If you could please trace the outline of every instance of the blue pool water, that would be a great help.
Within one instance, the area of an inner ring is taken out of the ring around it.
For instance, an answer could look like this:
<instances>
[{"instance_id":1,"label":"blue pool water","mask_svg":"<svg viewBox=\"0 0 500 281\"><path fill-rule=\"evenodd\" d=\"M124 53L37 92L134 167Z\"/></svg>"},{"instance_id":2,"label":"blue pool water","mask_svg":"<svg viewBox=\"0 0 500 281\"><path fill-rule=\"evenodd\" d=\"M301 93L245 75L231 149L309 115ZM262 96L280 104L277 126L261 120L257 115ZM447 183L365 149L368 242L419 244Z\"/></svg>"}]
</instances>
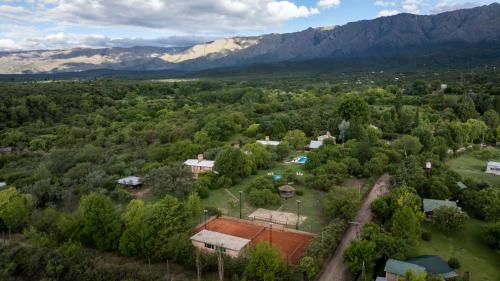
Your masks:
<instances>
[{"instance_id":1,"label":"blue pool water","mask_svg":"<svg viewBox=\"0 0 500 281\"><path fill-rule=\"evenodd\" d=\"M305 164L308 159L308 157L306 156L300 156L297 161L297 163L301 164Z\"/></svg>"},{"instance_id":2,"label":"blue pool water","mask_svg":"<svg viewBox=\"0 0 500 281\"><path fill-rule=\"evenodd\" d=\"M282 176L280 175L274 175L272 176L275 181L277 181L281 180Z\"/></svg>"}]
</instances>

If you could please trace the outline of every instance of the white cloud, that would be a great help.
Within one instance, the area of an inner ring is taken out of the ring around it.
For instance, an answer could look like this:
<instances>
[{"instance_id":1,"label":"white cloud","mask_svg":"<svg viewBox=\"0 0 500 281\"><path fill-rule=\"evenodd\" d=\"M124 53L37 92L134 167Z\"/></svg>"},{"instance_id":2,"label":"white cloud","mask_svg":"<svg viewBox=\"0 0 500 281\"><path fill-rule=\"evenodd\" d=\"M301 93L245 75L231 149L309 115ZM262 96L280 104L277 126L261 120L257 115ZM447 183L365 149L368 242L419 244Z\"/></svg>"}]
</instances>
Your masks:
<instances>
[{"instance_id":1,"label":"white cloud","mask_svg":"<svg viewBox=\"0 0 500 281\"><path fill-rule=\"evenodd\" d=\"M157 47L190 46L199 43L213 40L213 37L193 36L171 36L152 39L132 38L112 38L97 34L78 34L50 29L46 30L12 24L0 24L0 41L0 51L24 50L47 49L64 49L85 47L90 48L121 47L148 46Z\"/></svg>"},{"instance_id":2,"label":"white cloud","mask_svg":"<svg viewBox=\"0 0 500 281\"><path fill-rule=\"evenodd\" d=\"M384 10L380 11L377 15L377 17L383 17L392 16L400 13L400 11L396 10Z\"/></svg>"},{"instance_id":3,"label":"white cloud","mask_svg":"<svg viewBox=\"0 0 500 281\"><path fill-rule=\"evenodd\" d=\"M318 7L324 9L335 7L341 4L341 0L320 0L318 3Z\"/></svg>"},{"instance_id":4,"label":"white cloud","mask_svg":"<svg viewBox=\"0 0 500 281\"><path fill-rule=\"evenodd\" d=\"M378 0L374 2L374 5L378 6L387 7L392 6L396 6L396 1L379 0Z\"/></svg>"},{"instance_id":5,"label":"white cloud","mask_svg":"<svg viewBox=\"0 0 500 281\"><path fill-rule=\"evenodd\" d=\"M306 17L319 13L318 8L299 5L287 0L185 0L178 1L164 0L59 0L31 0L34 4L23 7L13 4L0 6L0 18L30 21L40 21L60 24L106 26L120 26L145 28L176 32L177 34L184 33L199 33L201 29L206 34L217 34L240 33L246 31L258 31L265 30L272 26L277 26L291 19ZM321 0L322 6L335 5L341 0Z\"/></svg>"},{"instance_id":6,"label":"white cloud","mask_svg":"<svg viewBox=\"0 0 500 281\"><path fill-rule=\"evenodd\" d=\"M470 8L478 6L478 3L472 2L461 2L445 0L440 0L432 10L433 13L439 13L456 10Z\"/></svg>"},{"instance_id":7,"label":"white cloud","mask_svg":"<svg viewBox=\"0 0 500 281\"><path fill-rule=\"evenodd\" d=\"M406 12L415 14L419 14L421 12L421 8L424 3L423 2L425 1L419 0L404 0L402 3L402 9Z\"/></svg>"},{"instance_id":8,"label":"white cloud","mask_svg":"<svg viewBox=\"0 0 500 281\"><path fill-rule=\"evenodd\" d=\"M20 47L11 39L0 39L0 50L8 51L15 50L19 49Z\"/></svg>"}]
</instances>

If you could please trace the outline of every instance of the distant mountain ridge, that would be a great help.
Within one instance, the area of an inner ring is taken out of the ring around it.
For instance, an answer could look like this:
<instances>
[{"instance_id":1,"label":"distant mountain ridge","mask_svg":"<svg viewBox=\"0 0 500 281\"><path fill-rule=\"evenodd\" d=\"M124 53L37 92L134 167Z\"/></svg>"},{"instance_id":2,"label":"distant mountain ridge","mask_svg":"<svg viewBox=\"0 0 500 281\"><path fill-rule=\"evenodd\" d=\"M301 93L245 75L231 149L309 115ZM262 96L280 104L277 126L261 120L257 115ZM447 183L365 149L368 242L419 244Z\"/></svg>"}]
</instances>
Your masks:
<instances>
[{"instance_id":1,"label":"distant mountain ridge","mask_svg":"<svg viewBox=\"0 0 500 281\"><path fill-rule=\"evenodd\" d=\"M399 14L394 16L359 21L333 27L311 28L298 32L282 34L269 34L260 36L227 38L188 47L160 48L156 47L113 48L12 52L0 52L0 74L77 72L102 69L132 71L154 71L161 70L184 71L205 71L209 69L229 67L242 67L256 64L325 59L333 59L373 57L388 57L402 55L424 56L429 53L440 52L444 55L461 52L465 49L469 52L480 51L483 47L500 46L500 4L496 3L490 5L432 15Z\"/></svg>"}]
</instances>

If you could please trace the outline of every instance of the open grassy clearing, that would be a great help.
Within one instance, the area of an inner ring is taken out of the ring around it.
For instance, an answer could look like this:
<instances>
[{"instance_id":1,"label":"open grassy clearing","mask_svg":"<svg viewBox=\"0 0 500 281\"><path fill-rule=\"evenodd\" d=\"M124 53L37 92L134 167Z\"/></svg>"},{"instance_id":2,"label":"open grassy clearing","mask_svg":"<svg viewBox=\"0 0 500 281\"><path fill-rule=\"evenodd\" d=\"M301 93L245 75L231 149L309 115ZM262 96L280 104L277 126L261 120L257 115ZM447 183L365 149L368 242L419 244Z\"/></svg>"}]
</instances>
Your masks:
<instances>
[{"instance_id":1,"label":"open grassy clearing","mask_svg":"<svg viewBox=\"0 0 500 281\"><path fill-rule=\"evenodd\" d=\"M500 176L484 173L488 160L480 159L476 157L471 153L467 153L449 161L450 168L465 178L469 177L480 181L484 181L489 183L493 186L500 187ZM491 147L485 149L496 153L500 153L500 149ZM496 161L500 162L500 158L498 159L488 159L491 161Z\"/></svg>"},{"instance_id":2,"label":"open grassy clearing","mask_svg":"<svg viewBox=\"0 0 500 281\"><path fill-rule=\"evenodd\" d=\"M491 281L500 281L500 255L482 243L481 239L482 235L482 228L486 223L476 220L470 219L467 223L464 229L456 233L450 234L445 234L438 231L430 225L424 225L423 229L432 233L432 240L428 242L422 240L418 243L416 255L438 255L447 260L451 257L457 258L461 264L461 268L456 271L461 275L465 272L470 272L470 280Z\"/></svg>"},{"instance_id":3,"label":"open grassy clearing","mask_svg":"<svg viewBox=\"0 0 500 281\"><path fill-rule=\"evenodd\" d=\"M242 218L247 219L249 215L257 209L249 204L245 199L246 195L244 192L245 188L251 181L260 176L265 176L269 173L279 174L283 174L287 169L291 169L295 172L299 171L305 173L302 165L298 164L292 164L278 163L270 169L260 171L255 175L249 176L229 189L223 189L211 190L208 198L202 199L202 203L203 207L216 207L220 209L224 215L239 217L239 193L241 190L243 199L242 212ZM323 203L326 193L322 191L307 188L299 184L293 184L297 191L304 191L302 196L297 195L290 199L282 201L282 204L262 207L271 210L277 210L286 212L297 213L297 200L301 200L300 207L300 215L307 216L307 219L300 225L300 229L306 231L314 233L319 233L326 223L323 217ZM361 185L361 193L365 192L367 185L365 180L349 179L344 182L345 187L358 189ZM294 153L293 156L297 156L301 153ZM295 226L288 226L293 228Z\"/></svg>"}]
</instances>

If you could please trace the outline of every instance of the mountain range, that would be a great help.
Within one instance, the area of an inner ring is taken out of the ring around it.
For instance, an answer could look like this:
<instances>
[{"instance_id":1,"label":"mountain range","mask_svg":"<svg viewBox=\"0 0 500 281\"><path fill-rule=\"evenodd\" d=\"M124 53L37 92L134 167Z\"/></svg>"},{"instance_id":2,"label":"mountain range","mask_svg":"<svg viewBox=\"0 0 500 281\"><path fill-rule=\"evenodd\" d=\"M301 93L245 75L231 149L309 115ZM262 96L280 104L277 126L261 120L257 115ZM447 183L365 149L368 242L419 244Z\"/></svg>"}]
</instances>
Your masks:
<instances>
[{"instance_id":1,"label":"mountain range","mask_svg":"<svg viewBox=\"0 0 500 281\"><path fill-rule=\"evenodd\" d=\"M409 57L469 57L480 56L487 53L494 58L500 58L500 3L485 6L448 12L435 15L422 15L404 14L354 22L339 26L311 28L298 32L281 34L270 34L258 36L226 38L192 46L167 48L151 47L111 48L96 49L84 48L65 50L45 50L10 52L0 52L0 74L60 73L102 70L131 71L165 71L196 72L224 68L239 68L262 64L314 61L332 61L330 67L335 67L335 60L374 58Z\"/></svg>"}]
</instances>

